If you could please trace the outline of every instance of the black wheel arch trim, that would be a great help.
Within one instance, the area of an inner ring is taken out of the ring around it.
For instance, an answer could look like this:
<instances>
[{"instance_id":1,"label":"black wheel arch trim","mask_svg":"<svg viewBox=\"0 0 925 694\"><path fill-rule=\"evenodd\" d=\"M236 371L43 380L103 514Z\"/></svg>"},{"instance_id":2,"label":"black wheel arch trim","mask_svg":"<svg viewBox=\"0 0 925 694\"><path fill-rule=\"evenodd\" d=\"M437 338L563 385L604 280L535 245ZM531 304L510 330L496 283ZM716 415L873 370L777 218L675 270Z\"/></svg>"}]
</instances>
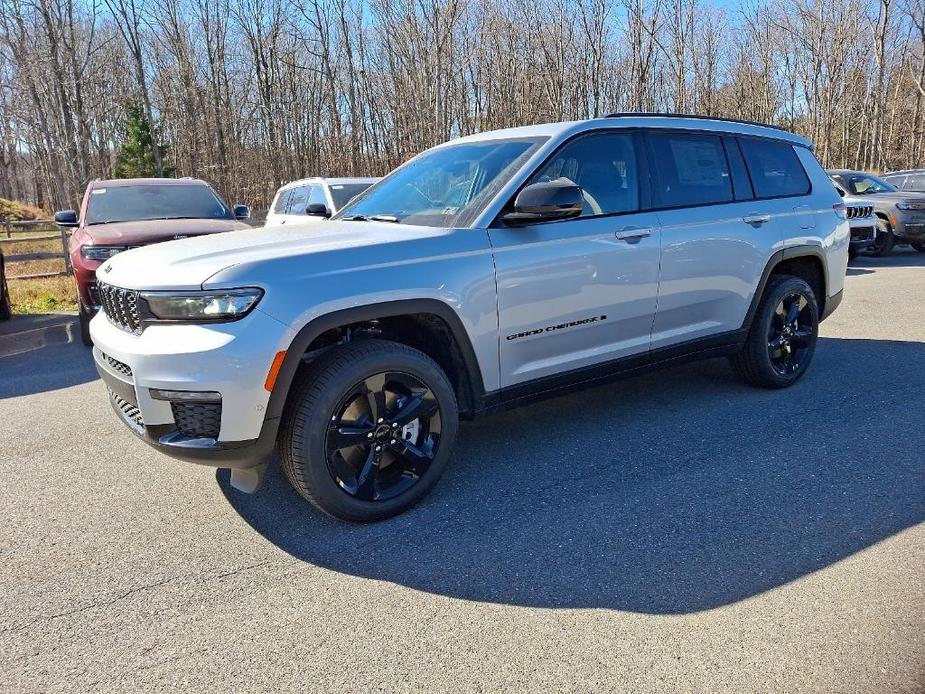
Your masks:
<instances>
[{"instance_id":1,"label":"black wheel arch trim","mask_svg":"<svg viewBox=\"0 0 925 694\"><path fill-rule=\"evenodd\" d=\"M802 257L816 257L820 262L823 269L822 279L824 291L822 296L817 298L819 305L820 322L832 312L840 301L841 292L838 293L838 301L833 301L835 297L828 297L828 279L826 275L826 255L821 247L809 245L797 245L778 250L768 260L750 304L742 325L742 329L749 330L768 282L776 267L785 261Z\"/></svg>"},{"instance_id":2,"label":"black wheel arch trim","mask_svg":"<svg viewBox=\"0 0 925 694\"><path fill-rule=\"evenodd\" d=\"M484 392L482 373L468 334L456 311L446 303L436 299L409 299L370 304L339 310L314 318L301 328L290 344L276 380L267 408L266 421L280 418L284 410L289 391L304 353L312 342L325 332L345 325L377 319L391 318L415 314L432 314L443 320L449 328L465 364L467 380L463 380L460 386L471 391L465 394L473 404L479 402Z\"/></svg>"}]
</instances>

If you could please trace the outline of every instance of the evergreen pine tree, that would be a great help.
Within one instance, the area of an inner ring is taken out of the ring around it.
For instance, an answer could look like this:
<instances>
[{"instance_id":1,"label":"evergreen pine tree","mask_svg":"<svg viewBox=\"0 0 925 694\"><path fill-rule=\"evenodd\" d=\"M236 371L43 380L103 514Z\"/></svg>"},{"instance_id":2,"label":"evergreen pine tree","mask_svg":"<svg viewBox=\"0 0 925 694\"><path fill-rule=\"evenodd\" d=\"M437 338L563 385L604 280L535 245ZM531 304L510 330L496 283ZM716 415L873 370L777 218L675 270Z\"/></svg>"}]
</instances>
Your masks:
<instances>
[{"instance_id":1,"label":"evergreen pine tree","mask_svg":"<svg viewBox=\"0 0 925 694\"><path fill-rule=\"evenodd\" d=\"M118 178L157 177L157 173L154 157L154 146L159 146L162 163L166 159L166 149L165 145L155 145L153 129L145 114L143 107L135 100L126 105L126 119L125 138L121 147L115 174ZM172 176L174 169L163 164L163 173L165 177Z\"/></svg>"}]
</instances>

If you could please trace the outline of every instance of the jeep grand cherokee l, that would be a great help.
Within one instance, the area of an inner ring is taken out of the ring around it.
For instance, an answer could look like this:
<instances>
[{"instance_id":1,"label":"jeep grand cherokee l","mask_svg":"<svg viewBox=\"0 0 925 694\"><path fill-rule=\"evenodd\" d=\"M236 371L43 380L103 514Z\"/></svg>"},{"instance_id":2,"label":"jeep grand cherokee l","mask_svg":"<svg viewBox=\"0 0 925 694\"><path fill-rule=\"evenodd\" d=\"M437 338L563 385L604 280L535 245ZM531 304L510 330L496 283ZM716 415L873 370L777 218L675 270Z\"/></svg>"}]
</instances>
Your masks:
<instances>
[{"instance_id":1,"label":"jeep grand cherokee l","mask_svg":"<svg viewBox=\"0 0 925 694\"><path fill-rule=\"evenodd\" d=\"M185 178L179 179L150 178L142 179L94 180L87 186L79 214L73 210L58 211L54 221L60 226L74 228L69 241L69 254L77 285L78 313L83 344L90 345L89 322L101 305L96 283L96 271L102 263L114 255L131 248L184 237L251 228L239 221L250 216L247 206L238 205L232 210L208 184L201 180Z\"/></svg>"},{"instance_id":2,"label":"jeep grand cherokee l","mask_svg":"<svg viewBox=\"0 0 925 694\"><path fill-rule=\"evenodd\" d=\"M301 495L331 515L360 522L385 518L406 509L430 491L448 464L460 417L472 417L572 387L693 358L726 356L746 382L769 389L790 386L806 372L816 347L818 326L841 301L850 241L844 206L805 139L767 126L687 117L619 115L594 120L523 127L463 137L419 154L345 207L331 222L182 240L122 253L104 264L100 292L104 312L91 321L95 360L118 417L147 443L180 459L230 468L234 487L255 490L275 445L288 479Z\"/></svg>"}]
</instances>

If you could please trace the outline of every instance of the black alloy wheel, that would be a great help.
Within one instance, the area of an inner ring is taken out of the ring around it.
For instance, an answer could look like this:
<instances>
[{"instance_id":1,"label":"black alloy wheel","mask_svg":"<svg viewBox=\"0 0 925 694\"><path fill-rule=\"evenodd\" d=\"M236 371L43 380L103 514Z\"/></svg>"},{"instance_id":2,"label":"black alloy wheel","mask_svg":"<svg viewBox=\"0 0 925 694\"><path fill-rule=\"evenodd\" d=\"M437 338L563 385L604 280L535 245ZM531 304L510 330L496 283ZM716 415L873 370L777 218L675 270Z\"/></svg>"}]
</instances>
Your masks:
<instances>
[{"instance_id":1,"label":"black alloy wheel","mask_svg":"<svg viewBox=\"0 0 925 694\"><path fill-rule=\"evenodd\" d=\"M795 291L780 299L772 316L768 333L768 353L773 369L782 376L788 377L798 371L808 351L813 345L816 336L815 313L811 310L809 301L801 292Z\"/></svg>"},{"instance_id":2,"label":"black alloy wheel","mask_svg":"<svg viewBox=\"0 0 925 694\"><path fill-rule=\"evenodd\" d=\"M750 385L775 389L788 387L801 378L806 371L814 354L818 336L819 307L813 290L805 280L796 276L780 275L771 278L761 297L742 350L730 357L731 364L738 375Z\"/></svg>"},{"instance_id":3,"label":"black alloy wheel","mask_svg":"<svg viewBox=\"0 0 925 694\"><path fill-rule=\"evenodd\" d=\"M394 371L388 371L375 374L354 385L336 408L325 436L325 448L329 472L341 489L349 495L365 501L381 501L391 499L407 491L420 480L430 467L440 445L441 431L441 412L433 393L424 382L411 374Z\"/></svg>"},{"instance_id":4,"label":"black alloy wheel","mask_svg":"<svg viewBox=\"0 0 925 694\"><path fill-rule=\"evenodd\" d=\"M306 499L331 516L353 521L370 522L394 516L416 504L434 487L448 465L459 424L456 394L446 374L430 356L406 345L381 339L361 339L332 348L314 362L301 368L290 391L277 442L283 469L292 486Z\"/></svg>"}]
</instances>

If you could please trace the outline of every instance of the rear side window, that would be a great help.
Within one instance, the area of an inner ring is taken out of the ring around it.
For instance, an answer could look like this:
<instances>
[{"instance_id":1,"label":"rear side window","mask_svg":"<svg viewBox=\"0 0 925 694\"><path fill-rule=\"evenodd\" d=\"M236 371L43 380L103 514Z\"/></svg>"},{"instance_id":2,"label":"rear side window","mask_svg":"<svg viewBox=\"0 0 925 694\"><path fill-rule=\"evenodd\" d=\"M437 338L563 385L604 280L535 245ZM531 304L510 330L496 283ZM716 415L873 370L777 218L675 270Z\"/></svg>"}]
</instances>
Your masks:
<instances>
[{"instance_id":1,"label":"rear side window","mask_svg":"<svg viewBox=\"0 0 925 694\"><path fill-rule=\"evenodd\" d=\"M739 143L748 168L756 198L767 198L804 195L810 192L810 182L793 146L787 143L758 139L740 138Z\"/></svg>"},{"instance_id":2,"label":"rear side window","mask_svg":"<svg viewBox=\"0 0 925 694\"><path fill-rule=\"evenodd\" d=\"M910 174L906 179L901 189L910 191L919 192L925 191L925 174L917 173L919 174ZM889 179L885 179L889 182L894 182Z\"/></svg>"},{"instance_id":3,"label":"rear side window","mask_svg":"<svg viewBox=\"0 0 925 694\"><path fill-rule=\"evenodd\" d=\"M652 152L655 172L653 193L655 205L659 207L679 207L730 202L734 200L729 168L721 139L717 136L696 134L651 132L647 136Z\"/></svg>"},{"instance_id":4,"label":"rear side window","mask_svg":"<svg viewBox=\"0 0 925 694\"><path fill-rule=\"evenodd\" d=\"M274 204L272 212L276 214L284 214L288 206L291 190L284 190L279 193L275 204Z\"/></svg>"}]
</instances>

